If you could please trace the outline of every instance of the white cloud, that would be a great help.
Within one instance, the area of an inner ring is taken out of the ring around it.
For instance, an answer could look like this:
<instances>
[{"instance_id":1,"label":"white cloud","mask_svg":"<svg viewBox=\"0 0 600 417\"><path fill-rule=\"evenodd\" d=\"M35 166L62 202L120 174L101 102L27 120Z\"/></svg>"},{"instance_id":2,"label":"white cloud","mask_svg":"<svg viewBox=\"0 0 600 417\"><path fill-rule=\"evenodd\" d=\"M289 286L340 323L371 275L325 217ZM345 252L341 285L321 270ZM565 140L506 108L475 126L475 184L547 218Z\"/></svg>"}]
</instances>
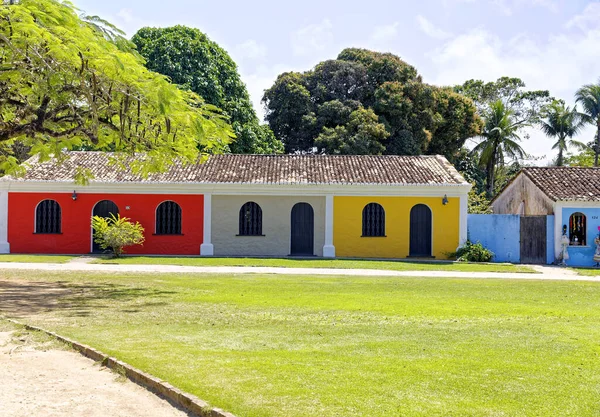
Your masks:
<instances>
[{"instance_id":1,"label":"white cloud","mask_svg":"<svg viewBox=\"0 0 600 417\"><path fill-rule=\"evenodd\" d=\"M437 26L427 19L421 15L417 15L417 22L421 31L425 33L428 36L435 39L444 39L448 38L452 35Z\"/></svg>"},{"instance_id":2,"label":"white cloud","mask_svg":"<svg viewBox=\"0 0 600 417\"><path fill-rule=\"evenodd\" d=\"M316 52L323 51L329 47L333 42L333 35L332 30L333 26L329 19L325 19L320 23L310 25L300 29L292 34L292 38L291 40L293 53L298 56L304 56L313 54Z\"/></svg>"},{"instance_id":3,"label":"white cloud","mask_svg":"<svg viewBox=\"0 0 600 417\"><path fill-rule=\"evenodd\" d=\"M264 45L259 43L253 39L249 39L242 43L235 46L233 50L233 54L237 60L258 60L266 57L267 53L267 47Z\"/></svg>"},{"instance_id":4,"label":"white cloud","mask_svg":"<svg viewBox=\"0 0 600 417\"><path fill-rule=\"evenodd\" d=\"M504 15L508 16L512 15L515 9L525 7L541 7L546 8L555 13L559 11L558 0L443 0L443 5L446 7L453 7L461 4L470 3L488 3L497 7Z\"/></svg>"},{"instance_id":5,"label":"white cloud","mask_svg":"<svg viewBox=\"0 0 600 417\"><path fill-rule=\"evenodd\" d=\"M589 29L598 28L600 25L600 2L595 2L588 5L581 14L575 16L566 23L566 28L573 28L575 27L585 31Z\"/></svg>"},{"instance_id":6,"label":"white cloud","mask_svg":"<svg viewBox=\"0 0 600 417\"><path fill-rule=\"evenodd\" d=\"M118 11L117 15L123 22L128 23L132 22L134 20L133 13L132 9L128 8L123 8Z\"/></svg>"},{"instance_id":7,"label":"white cloud","mask_svg":"<svg viewBox=\"0 0 600 417\"><path fill-rule=\"evenodd\" d=\"M389 25L384 25L375 27L371 35L371 40L377 42L384 42L389 41L396 37L398 33L399 21Z\"/></svg>"},{"instance_id":8,"label":"white cloud","mask_svg":"<svg viewBox=\"0 0 600 417\"><path fill-rule=\"evenodd\" d=\"M563 99L570 104L574 104L574 93L581 85L596 82L600 69L600 28L594 30L559 33L549 36L545 39L533 38L526 35L521 35L505 40L481 28L477 28L452 38L442 46L427 54L434 68L426 74L426 81L442 85L457 85L469 79L481 79L490 82L502 76L512 76L521 78L527 84L527 88L549 90L551 95ZM547 156L550 142L538 129L533 128L528 132L531 136L530 140L524 142L525 150L537 156ZM594 133L587 128L578 138L585 142L590 141Z\"/></svg>"}]
</instances>

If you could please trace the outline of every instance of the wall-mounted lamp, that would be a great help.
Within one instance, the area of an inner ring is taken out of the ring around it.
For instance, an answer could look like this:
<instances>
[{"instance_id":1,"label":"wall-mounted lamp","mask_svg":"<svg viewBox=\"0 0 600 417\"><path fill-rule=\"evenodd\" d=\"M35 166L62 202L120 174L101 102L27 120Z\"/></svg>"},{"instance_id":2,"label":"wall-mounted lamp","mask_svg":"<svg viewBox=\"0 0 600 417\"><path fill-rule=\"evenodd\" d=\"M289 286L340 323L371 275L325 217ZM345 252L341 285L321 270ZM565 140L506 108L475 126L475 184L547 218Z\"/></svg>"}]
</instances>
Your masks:
<instances>
[{"instance_id":1,"label":"wall-mounted lamp","mask_svg":"<svg viewBox=\"0 0 600 417\"><path fill-rule=\"evenodd\" d=\"M563 235L566 235L567 233L567 225L565 225L567 224L563 225Z\"/></svg>"},{"instance_id":2,"label":"wall-mounted lamp","mask_svg":"<svg viewBox=\"0 0 600 417\"><path fill-rule=\"evenodd\" d=\"M447 195L444 195L443 200L442 198L442 203L443 205L447 205L449 202Z\"/></svg>"},{"instance_id":3,"label":"wall-mounted lamp","mask_svg":"<svg viewBox=\"0 0 600 417\"><path fill-rule=\"evenodd\" d=\"M72 198L73 201L76 201L78 197L76 191L73 191Z\"/></svg>"}]
</instances>

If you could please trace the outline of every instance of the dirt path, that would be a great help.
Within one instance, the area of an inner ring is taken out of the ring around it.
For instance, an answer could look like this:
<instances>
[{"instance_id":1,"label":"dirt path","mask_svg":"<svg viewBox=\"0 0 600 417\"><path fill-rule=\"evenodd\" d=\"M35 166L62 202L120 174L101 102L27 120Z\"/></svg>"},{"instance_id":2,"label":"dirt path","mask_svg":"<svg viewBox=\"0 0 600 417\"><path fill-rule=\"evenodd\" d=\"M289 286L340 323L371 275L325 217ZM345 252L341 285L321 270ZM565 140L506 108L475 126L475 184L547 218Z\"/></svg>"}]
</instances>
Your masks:
<instances>
[{"instance_id":1,"label":"dirt path","mask_svg":"<svg viewBox=\"0 0 600 417\"><path fill-rule=\"evenodd\" d=\"M131 382L72 351L64 350L55 342L39 343L31 333L17 331L5 331L0 333L0 416L23 417L37 416L52 417L82 416L91 417L140 417L145 416L182 417L188 414L173 408L170 404Z\"/></svg>"},{"instance_id":2,"label":"dirt path","mask_svg":"<svg viewBox=\"0 0 600 417\"><path fill-rule=\"evenodd\" d=\"M352 276L370 276L425 277L472 278L526 279L561 280L600 281L600 276L581 276L570 270L562 268L534 266L539 273L478 272L436 271L403 271L359 269L309 268L259 267L209 266L148 265L138 264L91 264L87 261L73 262L63 264L41 263L20 263L0 262L0 269L13 270L77 271L82 272L118 272L125 273L129 272L152 273L201 273L224 274L246 274L250 273L267 274L302 275L329 275Z\"/></svg>"}]
</instances>

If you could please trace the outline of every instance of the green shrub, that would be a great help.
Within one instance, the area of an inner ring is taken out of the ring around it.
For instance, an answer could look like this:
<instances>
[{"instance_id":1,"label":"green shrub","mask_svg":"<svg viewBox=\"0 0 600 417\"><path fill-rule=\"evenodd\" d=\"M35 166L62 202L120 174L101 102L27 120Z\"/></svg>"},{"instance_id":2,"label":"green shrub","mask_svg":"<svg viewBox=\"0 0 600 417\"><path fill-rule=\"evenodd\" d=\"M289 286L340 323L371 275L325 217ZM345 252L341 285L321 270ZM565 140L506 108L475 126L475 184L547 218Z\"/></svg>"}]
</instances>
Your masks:
<instances>
[{"instance_id":1,"label":"green shrub","mask_svg":"<svg viewBox=\"0 0 600 417\"><path fill-rule=\"evenodd\" d=\"M493 252L483 246L480 242L474 243L468 240L459 248L456 252L451 255L454 257L460 262L490 262L494 256Z\"/></svg>"},{"instance_id":2,"label":"green shrub","mask_svg":"<svg viewBox=\"0 0 600 417\"><path fill-rule=\"evenodd\" d=\"M116 258L124 253L124 248L128 246L139 245L144 242L144 229L139 222L132 223L129 218L123 217L119 215L115 217L113 213L110 217L106 218L97 216L92 217L92 225L94 232L94 241L99 244L102 249L111 250Z\"/></svg>"}]
</instances>

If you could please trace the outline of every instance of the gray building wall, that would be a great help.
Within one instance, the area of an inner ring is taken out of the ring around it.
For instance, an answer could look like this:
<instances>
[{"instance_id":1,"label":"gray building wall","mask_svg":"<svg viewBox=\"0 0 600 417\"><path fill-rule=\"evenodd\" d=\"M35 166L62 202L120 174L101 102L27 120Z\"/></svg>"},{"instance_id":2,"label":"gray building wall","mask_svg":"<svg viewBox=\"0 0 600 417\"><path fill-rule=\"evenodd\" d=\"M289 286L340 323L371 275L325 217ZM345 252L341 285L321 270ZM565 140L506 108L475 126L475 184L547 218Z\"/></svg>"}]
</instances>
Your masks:
<instances>
[{"instance_id":1,"label":"gray building wall","mask_svg":"<svg viewBox=\"0 0 600 417\"><path fill-rule=\"evenodd\" d=\"M322 257L325 234L325 197L277 196L225 196L212 194L212 240L215 256L286 256L290 255L291 229L291 211L294 205L301 202L309 203L314 211L314 254ZM250 201L257 203L262 208L262 231L264 236L237 236L239 232L239 213L241 206Z\"/></svg>"},{"instance_id":2,"label":"gray building wall","mask_svg":"<svg viewBox=\"0 0 600 417\"><path fill-rule=\"evenodd\" d=\"M553 202L525 175L521 173L513 181L501 194L496 197L492 204L494 214L517 214L529 216L532 215L549 215L553 214Z\"/></svg>"}]
</instances>

